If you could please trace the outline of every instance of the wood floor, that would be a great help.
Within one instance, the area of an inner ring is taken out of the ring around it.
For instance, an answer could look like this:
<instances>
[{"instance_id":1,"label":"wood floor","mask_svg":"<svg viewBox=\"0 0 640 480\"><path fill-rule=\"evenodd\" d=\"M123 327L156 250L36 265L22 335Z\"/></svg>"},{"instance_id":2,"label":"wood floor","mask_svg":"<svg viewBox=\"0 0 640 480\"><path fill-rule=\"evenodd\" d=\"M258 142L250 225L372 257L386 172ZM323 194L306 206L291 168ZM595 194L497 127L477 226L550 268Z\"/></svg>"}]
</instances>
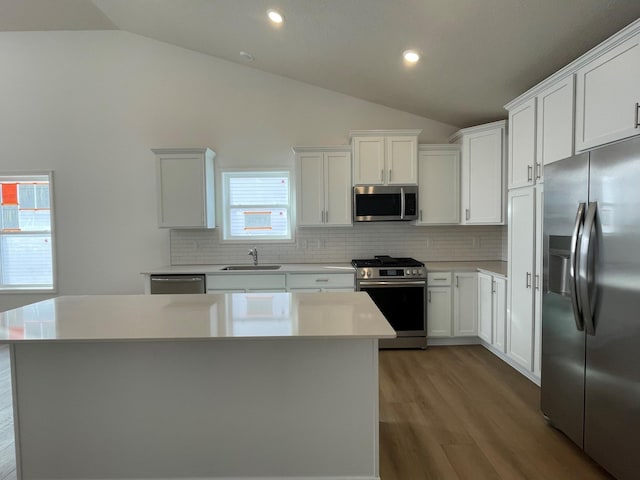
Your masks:
<instances>
[{"instance_id":1,"label":"wood floor","mask_svg":"<svg viewBox=\"0 0 640 480\"><path fill-rule=\"evenodd\" d=\"M386 350L380 352L380 454L381 480L481 480L485 479L526 480L590 480L611 478L560 433L547 426L539 411L539 388L516 372L481 346L432 347L427 350ZM13 438L10 375L8 348L0 346L0 480L16 480Z\"/></svg>"},{"instance_id":2,"label":"wood floor","mask_svg":"<svg viewBox=\"0 0 640 480\"><path fill-rule=\"evenodd\" d=\"M515 480L524 479L573 480L612 479L609 475L581 452L571 441L546 424L539 410L539 388L481 346L432 347L424 351L389 350L380 352L380 459L382 480L437 480L494 479Z\"/></svg>"}]
</instances>

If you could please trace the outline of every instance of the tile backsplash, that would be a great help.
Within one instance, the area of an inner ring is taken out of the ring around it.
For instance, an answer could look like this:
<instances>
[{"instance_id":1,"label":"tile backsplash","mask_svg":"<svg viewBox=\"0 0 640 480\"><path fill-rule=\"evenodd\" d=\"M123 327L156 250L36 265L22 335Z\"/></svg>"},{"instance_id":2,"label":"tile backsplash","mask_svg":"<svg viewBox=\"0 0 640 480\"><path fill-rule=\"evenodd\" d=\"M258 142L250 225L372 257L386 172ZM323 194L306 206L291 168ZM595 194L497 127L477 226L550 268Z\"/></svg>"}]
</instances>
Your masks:
<instances>
[{"instance_id":1,"label":"tile backsplash","mask_svg":"<svg viewBox=\"0 0 640 480\"><path fill-rule=\"evenodd\" d=\"M356 224L352 227L334 228L298 228L294 243L263 244L256 242L260 263L324 263L347 262L354 258L369 258L375 255L408 256L424 261L506 260L506 226L455 226L417 227L413 225L394 222ZM220 230L172 230L170 234L170 256L172 265L207 264L242 264L251 262L246 252L255 244L224 243L219 240Z\"/></svg>"}]
</instances>

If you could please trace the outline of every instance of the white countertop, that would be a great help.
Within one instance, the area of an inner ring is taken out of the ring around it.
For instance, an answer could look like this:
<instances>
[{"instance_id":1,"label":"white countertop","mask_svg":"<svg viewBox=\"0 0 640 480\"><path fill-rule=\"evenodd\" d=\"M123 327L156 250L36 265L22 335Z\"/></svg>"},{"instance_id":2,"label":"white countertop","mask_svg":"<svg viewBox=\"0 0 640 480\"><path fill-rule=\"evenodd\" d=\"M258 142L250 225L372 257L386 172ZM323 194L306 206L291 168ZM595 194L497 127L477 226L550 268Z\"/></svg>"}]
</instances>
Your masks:
<instances>
[{"instance_id":1,"label":"white countertop","mask_svg":"<svg viewBox=\"0 0 640 480\"><path fill-rule=\"evenodd\" d=\"M426 261L425 264L427 271L440 271L467 272L482 271L507 277L508 267L508 262L500 261L456 261L442 262Z\"/></svg>"},{"instance_id":2,"label":"white countertop","mask_svg":"<svg viewBox=\"0 0 640 480\"><path fill-rule=\"evenodd\" d=\"M227 264L173 265L167 265L143 271L141 273L146 275L153 274L202 274L221 273L226 275L243 274L263 274L286 273L354 273L354 269L350 263L318 264L279 264L281 268L274 270L242 270L230 271L222 270L224 267L238 264L229 263ZM245 265L249 266L250 262Z\"/></svg>"},{"instance_id":3,"label":"white countertop","mask_svg":"<svg viewBox=\"0 0 640 480\"><path fill-rule=\"evenodd\" d=\"M321 293L255 293L168 295L109 295L63 296L0 313L0 343L9 343L31 341L106 341L159 340L202 340L283 338L395 338L395 332L365 292Z\"/></svg>"}]
</instances>

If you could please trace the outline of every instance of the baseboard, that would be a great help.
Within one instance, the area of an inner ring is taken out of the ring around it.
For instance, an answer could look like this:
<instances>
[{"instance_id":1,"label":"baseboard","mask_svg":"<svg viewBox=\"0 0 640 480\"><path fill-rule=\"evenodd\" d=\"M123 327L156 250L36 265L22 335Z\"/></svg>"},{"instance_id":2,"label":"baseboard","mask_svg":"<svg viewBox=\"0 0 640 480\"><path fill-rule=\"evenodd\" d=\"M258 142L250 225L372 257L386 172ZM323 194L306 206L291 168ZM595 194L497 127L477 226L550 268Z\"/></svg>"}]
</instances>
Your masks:
<instances>
[{"instance_id":1,"label":"baseboard","mask_svg":"<svg viewBox=\"0 0 640 480\"><path fill-rule=\"evenodd\" d=\"M482 340L480 340L480 344L488 350L528 379L538 386L542 383L540 377L536 375L519 364L506 355L505 353L497 349L493 346L489 344Z\"/></svg>"},{"instance_id":2,"label":"baseboard","mask_svg":"<svg viewBox=\"0 0 640 480\"><path fill-rule=\"evenodd\" d=\"M480 340L479 337L427 337L427 346L445 346L468 345L473 345L480 344Z\"/></svg>"}]
</instances>

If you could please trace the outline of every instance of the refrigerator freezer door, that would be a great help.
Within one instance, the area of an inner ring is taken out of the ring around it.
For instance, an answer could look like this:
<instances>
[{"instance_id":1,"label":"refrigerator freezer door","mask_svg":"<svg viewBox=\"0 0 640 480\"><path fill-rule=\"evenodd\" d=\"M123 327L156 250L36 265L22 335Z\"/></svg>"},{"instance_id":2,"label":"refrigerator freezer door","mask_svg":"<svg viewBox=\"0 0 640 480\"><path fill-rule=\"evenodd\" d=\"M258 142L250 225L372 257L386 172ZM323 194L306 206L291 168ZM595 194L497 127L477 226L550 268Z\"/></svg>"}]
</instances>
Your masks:
<instances>
[{"instance_id":1,"label":"refrigerator freezer door","mask_svg":"<svg viewBox=\"0 0 640 480\"><path fill-rule=\"evenodd\" d=\"M578 445L583 447L585 334L577 328L582 320L574 318L572 300L575 290L570 277L571 270L570 259L578 209L588 201L588 155L584 154L545 166L545 192L543 236L544 260L541 385L541 407L551 424L562 431Z\"/></svg>"},{"instance_id":2,"label":"refrigerator freezer door","mask_svg":"<svg viewBox=\"0 0 640 480\"><path fill-rule=\"evenodd\" d=\"M585 413L585 451L620 480L637 479L640 471L640 456L637 449L640 444L640 170L640 138L591 151L590 202L597 202L598 210L594 235L595 247L594 309L595 335L587 335Z\"/></svg>"}]
</instances>

